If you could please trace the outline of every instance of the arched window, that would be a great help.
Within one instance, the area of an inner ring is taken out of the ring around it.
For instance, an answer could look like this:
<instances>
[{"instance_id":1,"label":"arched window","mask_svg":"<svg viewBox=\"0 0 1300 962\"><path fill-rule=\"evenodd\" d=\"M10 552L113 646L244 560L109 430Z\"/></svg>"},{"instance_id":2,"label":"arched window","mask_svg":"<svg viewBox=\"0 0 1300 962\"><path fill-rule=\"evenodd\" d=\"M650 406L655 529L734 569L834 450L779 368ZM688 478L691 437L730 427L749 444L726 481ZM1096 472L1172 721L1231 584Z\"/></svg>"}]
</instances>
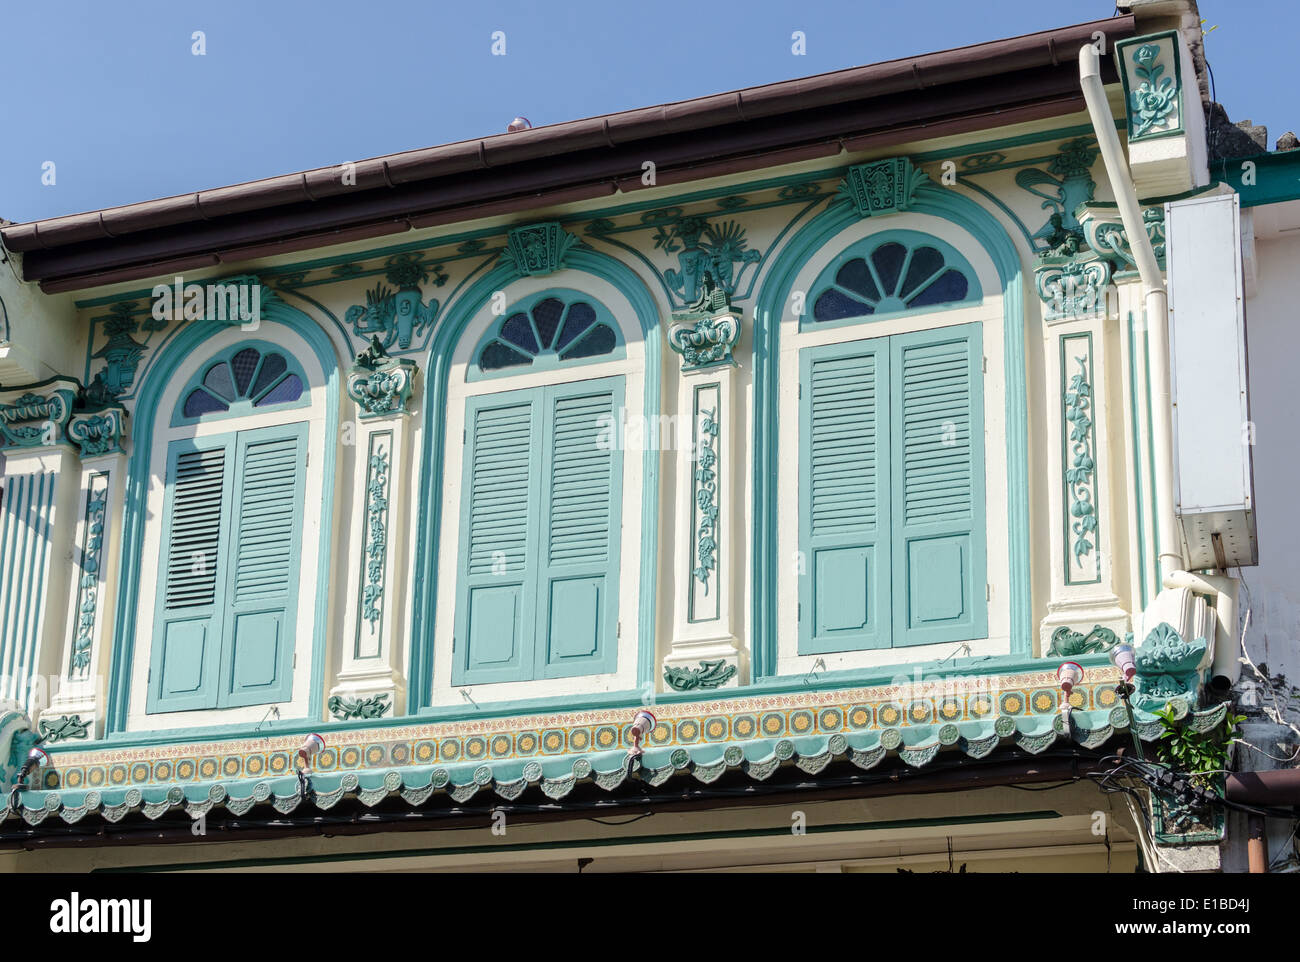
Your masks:
<instances>
[{"instance_id":1,"label":"arched window","mask_svg":"<svg viewBox=\"0 0 1300 962\"><path fill-rule=\"evenodd\" d=\"M493 317L469 354L463 396L463 423L449 424L461 452L459 493L447 508L461 519L454 554L457 567L451 685L522 682L615 672L618 661L620 572L636 570L635 559L624 558L624 468L639 459L625 458L617 428L629 391L630 370L620 323L598 298L578 290L546 290L520 298L498 319Z\"/></svg>"},{"instance_id":2,"label":"arched window","mask_svg":"<svg viewBox=\"0 0 1300 962\"><path fill-rule=\"evenodd\" d=\"M302 367L289 349L265 341L245 341L223 349L203 362L173 397L170 428L155 438L155 473L164 479L156 555L158 559L145 713L149 714L286 703L292 699L300 596L315 564L304 565L309 487L306 468L312 424L312 394Z\"/></svg>"},{"instance_id":3,"label":"arched window","mask_svg":"<svg viewBox=\"0 0 1300 962\"><path fill-rule=\"evenodd\" d=\"M184 391L172 419L172 426L194 422L202 418L238 416L279 405L304 403L305 378L298 363L283 350L262 342L251 342L229 349L201 368Z\"/></svg>"},{"instance_id":4,"label":"arched window","mask_svg":"<svg viewBox=\"0 0 1300 962\"><path fill-rule=\"evenodd\" d=\"M956 250L938 239L913 231L893 231L870 236L850 247L824 270L815 283L810 321L814 324L855 321L878 315L935 309L941 306L977 302L981 299L979 283L972 268Z\"/></svg>"},{"instance_id":5,"label":"arched window","mask_svg":"<svg viewBox=\"0 0 1300 962\"><path fill-rule=\"evenodd\" d=\"M500 323L491 328L476 350L468 376L471 381L480 377L517 374L524 370L532 371L547 370L575 362L621 358L623 354L618 325L599 301L570 292L550 291L534 295L512 306Z\"/></svg>"}]
</instances>

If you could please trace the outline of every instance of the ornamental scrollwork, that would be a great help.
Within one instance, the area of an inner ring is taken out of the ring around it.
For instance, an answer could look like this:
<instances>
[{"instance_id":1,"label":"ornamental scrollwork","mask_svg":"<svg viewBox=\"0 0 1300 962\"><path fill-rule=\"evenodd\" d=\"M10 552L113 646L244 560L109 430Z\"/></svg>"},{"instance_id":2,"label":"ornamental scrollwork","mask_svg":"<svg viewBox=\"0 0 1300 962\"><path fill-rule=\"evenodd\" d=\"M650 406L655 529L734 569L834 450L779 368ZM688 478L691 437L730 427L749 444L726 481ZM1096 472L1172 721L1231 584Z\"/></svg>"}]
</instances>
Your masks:
<instances>
[{"instance_id":1,"label":"ornamental scrollwork","mask_svg":"<svg viewBox=\"0 0 1300 962\"><path fill-rule=\"evenodd\" d=\"M381 282L366 292L366 304L349 306L344 318L358 336L371 335L376 339L383 334L382 347L392 347L395 341L398 349L405 350L411 346L413 338L421 336L437 317L439 301L432 297L427 303L422 301L421 285L432 277L435 287L442 287L449 278L440 265L428 266L422 262L419 254L404 253L395 255L386 262L385 275L388 283L396 286L396 291Z\"/></svg>"},{"instance_id":2,"label":"ornamental scrollwork","mask_svg":"<svg viewBox=\"0 0 1300 962\"><path fill-rule=\"evenodd\" d=\"M1097 547L1091 539L1096 537L1098 525L1093 497L1093 477L1096 467L1093 448L1092 393L1088 369L1088 354L1074 358L1079 369L1071 378L1068 391L1065 395L1065 419L1069 426L1070 463L1065 472L1065 480L1070 496L1070 527L1074 536L1071 551L1076 565Z\"/></svg>"},{"instance_id":3,"label":"ornamental scrollwork","mask_svg":"<svg viewBox=\"0 0 1300 962\"><path fill-rule=\"evenodd\" d=\"M673 689L679 691L706 690L719 688L737 674L737 667L722 660L705 660L700 662L700 668L688 668L681 666L664 666L664 681Z\"/></svg>"},{"instance_id":4,"label":"ornamental scrollwork","mask_svg":"<svg viewBox=\"0 0 1300 962\"><path fill-rule=\"evenodd\" d=\"M77 445L82 459L113 453L121 453L125 429L126 411L120 406L112 406L96 410L79 411L73 414L68 424L67 437Z\"/></svg>"},{"instance_id":5,"label":"ornamental scrollwork","mask_svg":"<svg viewBox=\"0 0 1300 962\"><path fill-rule=\"evenodd\" d=\"M87 499L86 514L86 540L83 550L78 592L77 625L70 658L69 677L85 677L89 669L94 627L97 609L99 576L104 542L107 499L107 486L97 490L92 487ZM92 481L92 485L102 479L106 482L105 475L97 475Z\"/></svg>"},{"instance_id":6,"label":"ornamental scrollwork","mask_svg":"<svg viewBox=\"0 0 1300 962\"><path fill-rule=\"evenodd\" d=\"M0 403L0 438L5 446L29 448L53 445L65 441L65 428L73 410L78 391L76 381L61 378L20 389L25 392L9 401Z\"/></svg>"},{"instance_id":7,"label":"ornamental scrollwork","mask_svg":"<svg viewBox=\"0 0 1300 962\"><path fill-rule=\"evenodd\" d=\"M390 693L383 692L367 698L359 698L351 699L336 695L328 699L327 708L336 719L343 721L354 719L376 719L384 716L392 706L389 701Z\"/></svg>"},{"instance_id":8,"label":"ornamental scrollwork","mask_svg":"<svg viewBox=\"0 0 1300 962\"><path fill-rule=\"evenodd\" d=\"M909 158L892 158L849 167L837 190L840 197L846 199L862 218L905 211L911 207L917 189L929 179L924 171L914 166Z\"/></svg>"},{"instance_id":9,"label":"ornamental scrollwork","mask_svg":"<svg viewBox=\"0 0 1300 962\"><path fill-rule=\"evenodd\" d=\"M717 408L702 412L696 446L695 485L694 498L698 521L695 534L696 544L696 563L693 576L702 583L707 596L711 574L716 568L717 534L716 528L719 512L717 485L717 441L720 430L716 417Z\"/></svg>"},{"instance_id":10,"label":"ornamental scrollwork","mask_svg":"<svg viewBox=\"0 0 1300 962\"><path fill-rule=\"evenodd\" d=\"M683 357L683 370L700 370L723 364L733 364L733 352L740 336L740 316L732 311L728 297L724 290L715 286L711 274L705 273L699 298L689 309L672 313L673 322L668 333L669 346Z\"/></svg>"},{"instance_id":11,"label":"ornamental scrollwork","mask_svg":"<svg viewBox=\"0 0 1300 962\"><path fill-rule=\"evenodd\" d=\"M514 228L507 235L506 248L502 255L502 261L514 267L519 274L525 276L545 276L565 268L567 255L575 248L582 246L578 238L564 229L557 221Z\"/></svg>"},{"instance_id":12,"label":"ornamental scrollwork","mask_svg":"<svg viewBox=\"0 0 1300 962\"><path fill-rule=\"evenodd\" d=\"M1061 626L1053 632L1049 649L1047 653L1047 657L1073 657L1084 654L1107 652L1120 642L1115 632L1098 624L1087 633L1075 631L1067 626Z\"/></svg>"},{"instance_id":13,"label":"ornamental scrollwork","mask_svg":"<svg viewBox=\"0 0 1300 962\"><path fill-rule=\"evenodd\" d=\"M410 414L409 405L414 389L414 380L419 368L413 360L390 357L377 335L373 335L369 348L357 356L356 362L350 369L346 381L347 393L362 409L361 418L366 419Z\"/></svg>"},{"instance_id":14,"label":"ornamental scrollwork","mask_svg":"<svg viewBox=\"0 0 1300 962\"><path fill-rule=\"evenodd\" d=\"M1142 82L1130 94L1130 115L1131 137L1135 139L1151 133L1155 127L1177 126L1177 117L1172 121L1167 120L1178 107L1178 90L1174 77L1164 76L1165 67L1160 61L1161 47L1159 43L1149 42L1138 46L1132 57L1133 71Z\"/></svg>"},{"instance_id":15,"label":"ornamental scrollwork","mask_svg":"<svg viewBox=\"0 0 1300 962\"><path fill-rule=\"evenodd\" d=\"M366 556L366 583L363 590L362 605L362 615L372 629L381 616L381 603L384 590L384 581L387 541L389 450L380 450L370 455L366 508L367 523Z\"/></svg>"},{"instance_id":16,"label":"ornamental scrollwork","mask_svg":"<svg viewBox=\"0 0 1300 962\"><path fill-rule=\"evenodd\" d=\"M38 729L42 742L50 744L69 739L87 739L89 731L89 725L81 719L81 715L62 716L52 720L41 719L38 725Z\"/></svg>"}]
</instances>

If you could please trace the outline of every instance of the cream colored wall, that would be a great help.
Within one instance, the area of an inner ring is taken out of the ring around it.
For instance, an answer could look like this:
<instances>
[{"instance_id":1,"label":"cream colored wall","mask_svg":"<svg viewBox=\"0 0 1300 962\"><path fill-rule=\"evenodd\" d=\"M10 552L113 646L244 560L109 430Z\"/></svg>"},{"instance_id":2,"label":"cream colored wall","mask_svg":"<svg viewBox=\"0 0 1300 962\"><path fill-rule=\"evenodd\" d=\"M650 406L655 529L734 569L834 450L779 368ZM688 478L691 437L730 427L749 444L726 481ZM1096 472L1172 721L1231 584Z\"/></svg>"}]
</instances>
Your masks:
<instances>
[{"instance_id":1,"label":"cream colored wall","mask_svg":"<svg viewBox=\"0 0 1300 962\"><path fill-rule=\"evenodd\" d=\"M783 318L780 389L782 393L781 490L790 490L798 404L793 402L795 350L802 344L913 329L921 325L977 321L984 325L984 352L988 361L985 395L988 564L990 591L989 637L971 642L974 653L993 655L1009 652L1008 570L1011 548L1007 542L1006 465L1003 435L1005 414L1001 287L990 259L975 240L947 222L911 213L858 222L816 255L799 276L796 286L810 284L822 266L851 241L879 229L921 229L949 241L967 257L979 273L985 296L982 305L929 315L876 322L868 327L798 334L792 318ZM604 690L625 690L635 686L635 644L640 570L646 563L657 568L656 637L651 641L660 659L671 645L673 632L672 602L679 580L691 576L673 560L683 555L683 539L689 537L683 506L672 490L677 454L673 453L660 464L659 558L642 558L637 524L643 496L640 457L625 457L623 558L620 570L620 615L623 626L617 670L600 677L475 686L470 695L478 705L515 698L588 694ZM1051 491L1061 482L1048 472L1049 420L1059 416L1059 390L1046 382L1040 308L1034 289L1029 245L1007 212L967 185L959 183L952 188L985 208L1006 230L1022 261L1029 418L1032 624L1036 633L1053 592L1047 526L1054 524ZM411 598L417 560L414 556L420 507L417 502L425 430L445 430L452 441L463 426L464 398L469 394L506 387L506 381L464 382L463 365L492 316L481 308L461 341L453 367L448 411L427 411L427 370L421 374L413 407L410 468L401 481L397 516L408 519L397 534L406 539L405 602L390 615L397 619L396 636L409 641L396 670L403 674L413 643ZM737 579L733 612L738 640L747 652L751 644L753 489L753 303L754 298L737 302L746 323L736 355L738 399L732 421L723 427L733 437L736 463L730 466L739 482L739 497L725 508L730 531L737 540L731 572L722 575ZM346 596L348 583L357 584L360 527L343 521L362 508L363 493L357 486L355 469L361 452L341 440L335 494L338 506L332 536L335 565L330 586L326 691L335 684L344 644L344 611L357 600ZM435 677L432 703L451 706L466 703L458 688L450 685L450 637L453 617L459 523L460 443L448 443L441 533L437 609L433 632ZM629 360L583 367L580 377L596 376L603 369L628 373L627 406L632 411L641 405L642 344L626 299L603 282L575 271L563 270L551 276L515 282L506 292L508 301L548 287L572 287L592 291L609 305L625 329ZM285 287L279 292L287 303L316 320L330 337L343 363L363 345L359 338L343 338L338 328L350 305L366 303L366 290L383 278L369 277L340 280L300 290ZM768 271L779 248L795 234L788 224L797 206L772 207L733 215L706 199L686 208L706 215L715 223L734 219L746 230L749 246L767 254L761 270ZM136 641L135 682L130 725L135 729L249 720L250 710L169 717L143 715L144 690L141 673L149 658L151 617L143 616ZM686 191L681 187L659 187L637 192L636 197L619 197L531 213L512 222L528 223L561 217L580 233L583 228L582 213L626 200L668 202ZM447 282L439 288L426 282L421 293L442 300L440 318L458 307L457 299L489 265L481 258L461 259L446 261ZM1040 198L1016 186L1012 171L980 180L1032 230L1047 218ZM927 650L885 651L828 656L829 668L878 666L947 656L957 645L939 645ZM780 581L780 671L803 673L811 666L795 653L791 578ZM670 306L657 276L640 260L596 239L587 239L592 248L615 257L638 276L667 326ZM663 347L661 394L664 414L671 414L681 380L679 358ZM237 271L251 273L306 260L306 254L228 266L220 272L186 274L186 281L199 283ZM977 136L896 147L889 154L905 154L950 146L955 159L970 151L961 144L996 135L986 130ZM385 243L436 240L462 230L511 223L499 218L400 236ZM161 499L161 480L155 476L150 492L150 523L145 557L157 557ZM763 173L774 177L869 160L869 155L845 155L828 162L806 163ZM1044 167L1062 138L1015 148L1019 154ZM312 251L311 258L348 254L358 260L381 245L371 242ZM649 231L635 235L642 254L661 268L676 266L675 259L653 248ZM795 541L794 511L780 511L780 552L787 558ZM1021 125L995 134L1018 134L1079 124L1079 115L1045 124ZM153 279L80 294L84 299L152 287ZM731 177L690 184L690 190L732 186L741 191L747 178ZM302 715L306 694L296 682L292 702L280 707L282 716ZM1107 550L1127 558L1129 533L1117 526ZM1098 347L1111 356L1119 349L1119 331L1112 323ZM356 406L344 398L338 411L342 434L355 419ZM149 377L158 353L152 348L137 372L136 389ZM303 639L311 635L300 622L298 680L305 685ZM140 611L151 612L153 585L141 585ZM1124 411L1102 412L1116 421L1111 437L1123 437ZM1099 200L1106 196L1100 165L1093 171ZM80 324L107 311L101 306L82 310ZM543 382L554 375L526 375L512 385ZM310 617L309 592L300 596L300 617ZM943 177L939 161L925 165L933 180ZM314 457L311 468L313 491L321 484ZM304 589L308 588L313 564L304 566ZM204 344L204 357L216 350L217 340ZM757 294L768 278L761 272L753 291ZM824 193L834 193L834 177L823 184ZM312 445L331 442L313 432ZM154 336L153 346L172 333L168 330ZM451 257L455 246L433 251ZM309 352L298 351L300 360L308 366ZM155 464L164 444L155 441ZM1126 449L1109 452L1116 458L1126 457ZM662 687L659 667L655 667L656 685ZM324 417L314 406L312 418ZM427 356L416 357L427 368ZM428 264L440 263L431 253Z\"/></svg>"}]
</instances>

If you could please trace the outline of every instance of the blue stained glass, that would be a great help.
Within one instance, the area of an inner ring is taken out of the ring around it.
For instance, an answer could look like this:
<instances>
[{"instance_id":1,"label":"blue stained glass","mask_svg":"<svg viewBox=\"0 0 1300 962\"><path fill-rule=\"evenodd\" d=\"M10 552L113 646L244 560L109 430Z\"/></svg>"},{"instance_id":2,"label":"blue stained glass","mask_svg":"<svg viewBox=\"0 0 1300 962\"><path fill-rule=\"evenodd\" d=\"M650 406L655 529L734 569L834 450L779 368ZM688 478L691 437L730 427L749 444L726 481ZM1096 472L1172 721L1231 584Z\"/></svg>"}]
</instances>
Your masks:
<instances>
[{"instance_id":1,"label":"blue stained glass","mask_svg":"<svg viewBox=\"0 0 1300 962\"><path fill-rule=\"evenodd\" d=\"M873 309L870 305L853 299L836 289L829 289L818 297L814 305L813 316L815 321L828 321L873 314Z\"/></svg>"},{"instance_id":2,"label":"blue stained glass","mask_svg":"<svg viewBox=\"0 0 1300 962\"><path fill-rule=\"evenodd\" d=\"M520 353L502 342L494 340L484 347L479 357L479 366L485 370L495 370L508 367L532 364L532 358Z\"/></svg>"},{"instance_id":3,"label":"blue stained glass","mask_svg":"<svg viewBox=\"0 0 1300 962\"><path fill-rule=\"evenodd\" d=\"M841 286L871 301L876 301L881 298L866 262L861 258L855 258L844 264L836 274L836 283Z\"/></svg>"},{"instance_id":4,"label":"blue stained glass","mask_svg":"<svg viewBox=\"0 0 1300 962\"><path fill-rule=\"evenodd\" d=\"M287 368L287 363L284 356L274 353L266 355L252 390L248 392L250 396L256 397L272 384Z\"/></svg>"},{"instance_id":5,"label":"blue stained glass","mask_svg":"<svg viewBox=\"0 0 1300 962\"><path fill-rule=\"evenodd\" d=\"M303 389L302 381L294 374L290 374L281 381L262 398L256 402L255 407L261 407L281 403L285 403L297 400L301 396Z\"/></svg>"},{"instance_id":6,"label":"blue stained glass","mask_svg":"<svg viewBox=\"0 0 1300 962\"><path fill-rule=\"evenodd\" d=\"M966 297L969 289L969 284L965 276L955 269L948 269L931 284L909 301L908 306L913 307L927 306L960 301Z\"/></svg>"},{"instance_id":7,"label":"blue stained glass","mask_svg":"<svg viewBox=\"0 0 1300 962\"><path fill-rule=\"evenodd\" d=\"M933 247L922 246L914 249L900 293L904 300L945 266L945 261L943 255Z\"/></svg>"},{"instance_id":8,"label":"blue stained glass","mask_svg":"<svg viewBox=\"0 0 1300 962\"><path fill-rule=\"evenodd\" d=\"M229 401L237 397L228 364L223 361L211 367L204 378L203 384L215 394Z\"/></svg>"},{"instance_id":9,"label":"blue stained glass","mask_svg":"<svg viewBox=\"0 0 1300 962\"><path fill-rule=\"evenodd\" d=\"M585 335L572 347L561 355L561 360L592 357L609 353L615 348L616 340L614 332L606 324L598 324Z\"/></svg>"},{"instance_id":10,"label":"blue stained glass","mask_svg":"<svg viewBox=\"0 0 1300 962\"><path fill-rule=\"evenodd\" d=\"M871 258L886 294L893 294L898 292L898 282L907 251L904 246L896 242L889 242L882 245L872 253Z\"/></svg>"},{"instance_id":11,"label":"blue stained glass","mask_svg":"<svg viewBox=\"0 0 1300 962\"><path fill-rule=\"evenodd\" d=\"M552 347L555 337L564 308L564 303L555 298L546 298L535 305L532 310L532 317L542 342L543 347Z\"/></svg>"},{"instance_id":12,"label":"blue stained glass","mask_svg":"<svg viewBox=\"0 0 1300 962\"><path fill-rule=\"evenodd\" d=\"M521 312L511 316L503 323L500 334L501 339L529 354L536 355L540 350L530 322L527 315Z\"/></svg>"},{"instance_id":13,"label":"blue stained glass","mask_svg":"<svg viewBox=\"0 0 1300 962\"><path fill-rule=\"evenodd\" d=\"M596 312L590 305L583 302L576 302L570 305L564 324L556 344L556 351L562 351L576 338L596 321Z\"/></svg>"},{"instance_id":14,"label":"blue stained glass","mask_svg":"<svg viewBox=\"0 0 1300 962\"><path fill-rule=\"evenodd\" d=\"M195 389L187 396L183 409L184 417L199 417L207 413L223 412L228 410L228 405L202 389Z\"/></svg>"},{"instance_id":15,"label":"blue stained glass","mask_svg":"<svg viewBox=\"0 0 1300 962\"><path fill-rule=\"evenodd\" d=\"M238 396L243 397L249 394L248 388L261 357L260 353L252 348L246 348L237 352L231 359L231 366L233 370Z\"/></svg>"}]
</instances>

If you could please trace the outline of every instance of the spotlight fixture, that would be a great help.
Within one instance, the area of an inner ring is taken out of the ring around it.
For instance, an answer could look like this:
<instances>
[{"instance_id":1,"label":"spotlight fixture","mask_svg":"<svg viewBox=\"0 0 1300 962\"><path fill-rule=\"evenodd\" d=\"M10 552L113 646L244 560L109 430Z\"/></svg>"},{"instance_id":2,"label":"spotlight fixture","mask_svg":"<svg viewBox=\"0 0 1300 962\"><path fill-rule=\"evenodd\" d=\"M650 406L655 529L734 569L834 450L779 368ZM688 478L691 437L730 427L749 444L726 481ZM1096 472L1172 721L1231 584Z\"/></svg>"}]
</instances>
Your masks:
<instances>
[{"instance_id":1,"label":"spotlight fixture","mask_svg":"<svg viewBox=\"0 0 1300 962\"><path fill-rule=\"evenodd\" d=\"M518 116L508 124L507 132L518 132L532 128L531 122L526 117Z\"/></svg>"},{"instance_id":2,"label":"spotlight fixture","mask_svg":"<svg viewBox=\"0 0 1300 962\"><path fill-rule=\"evenodd\" d=\"M324 737L317 733L309 733L299 750L300 769L309 769L314 758L325 746Z\"/></svg>"},{"instance_id":3,"label":"spotlight fixture","mask_svg":"<svg viewBox=\"0 0 1300 962\"><path fill-rule=\"evenodd\" d=\"M1124 684L1131 685L1136 674L1135 653L1133 647L1128 644L1121 644L1114 647L1110 653L1110 660L1120 670Z\"/></svg>"},{"instance_id":4,"label":"spotlight fixture","mask_svg":"<svg viewBox=\"0 0 1300 962\"><path fill-rule=\"evenodd\" d=\"M658 723L655 717L649 710L641 709L635 714L630 731L633 746L626 752L630 756L640 756L643 752L641 745L642 739L652 731Z\"/></svg>"},{"instance_id":5,"label":"spotlight fixture","mask_svg":"<svg viewBox=\"0 0 1300 962\"><path fill-rule=\"evenodd\" d=\"M1074 686L1083 680L1084 672L1082 666L1075 662L1068 661L1061 664L1056 672L1056 676L1064 695L1060 709L1067 731L1070 725L1072 708L1070 700Z\"/></svg>"},{"instance_id":6,"label":"spotlight fixture","mask_svg":"<svg viewBox=\"0 0 1300 962\"><path fill-rule=\"evenodd\" d=\"M23 764L18 773L16 784L23 784L33 770L48 766L51 760L49 754L37 746L30 749Z\"/></svg>"}]
</instances>

